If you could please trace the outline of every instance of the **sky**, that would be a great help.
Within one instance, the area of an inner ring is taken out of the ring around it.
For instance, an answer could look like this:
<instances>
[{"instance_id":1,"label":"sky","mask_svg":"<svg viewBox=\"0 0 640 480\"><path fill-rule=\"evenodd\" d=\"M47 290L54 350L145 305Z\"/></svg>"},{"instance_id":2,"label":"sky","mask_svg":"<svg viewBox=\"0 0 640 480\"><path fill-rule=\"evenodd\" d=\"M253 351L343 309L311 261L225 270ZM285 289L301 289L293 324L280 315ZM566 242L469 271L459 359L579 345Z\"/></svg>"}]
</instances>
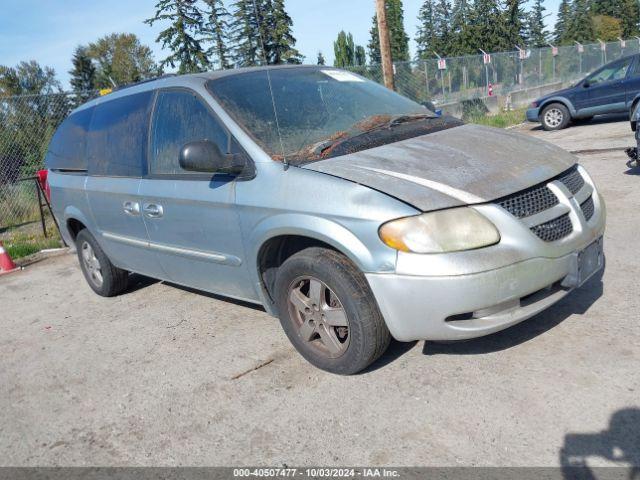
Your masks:
<instances>
[{"instance_id":1,"label":"sky","mask_svg":"<svg viewBox=\"0 0 640 480\"><path fill-rule=\"evenodd\" d=\"M12 66L23 60L36 60L42 65L53 67L62 83L67 89L72 53L76 46L94 41L100 37L115 32L136 34L143 43L151 47L157 61L168 55L155 40L158 33L163 27L158 21L152 28L142 22L153 15L156 0L112 0L106 1L86 0L0 0L0 65ZM306 58L306 63L315 63L318 51L322 51L329 65L333 62L333 42L341 29L353 33L355 43L366 47L374 11L374 0L286 0L286 7L294 22L293 33L297 41L297 47ZM412 57L415 50L414 38L416 33L418 12L423 0L404 0L405 18L405 27L411 39ZM548 16L546 20L549 26L553 25L560 0L545 0Z\"/></svg>"}]
</instances>

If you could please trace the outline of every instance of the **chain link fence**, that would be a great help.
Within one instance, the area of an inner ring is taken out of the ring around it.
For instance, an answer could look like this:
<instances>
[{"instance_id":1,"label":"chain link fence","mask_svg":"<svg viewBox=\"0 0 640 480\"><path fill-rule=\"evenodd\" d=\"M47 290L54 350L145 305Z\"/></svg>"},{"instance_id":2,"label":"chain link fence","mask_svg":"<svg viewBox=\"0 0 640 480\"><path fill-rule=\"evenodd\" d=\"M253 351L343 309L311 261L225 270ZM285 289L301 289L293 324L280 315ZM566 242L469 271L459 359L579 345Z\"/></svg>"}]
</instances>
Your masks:
<instances>
[{"instance_id":1,"label":"chain link fence","mask_svg":"<svg viewBox=\"0 0 640 480\"><path fill-rule=\"evenodd\" d=\"M39 215L38 197L35 182L23 180L34 176L44 165L44 159L50 139L58 126L76 105L89 98L93 94L83 95L81 100L75 94L62 93L45 95L28 95L0 97L0 232L38 219Z\"/></svg>"},{"instance_id":2,"label":"chain link fence","mask_svg":"<svg viewBox=\"0 0 640 480\"><path fill-rule=\"evenodd\" d=\"M623 48L622 42L569 46L556 49L546 48L491 54L488 63L483 55L468 56L445 59L446 67L436 59L414 62L395 63L394 67L397 91L419 102L431 101L461 116L465 114L465 101L481 99L482 107L499 97L508 98L507 104L523 105L542 94L578 80L604 64L624 56L640 52L640 39L628 40ZM47 95L29 95L10 97L0 97L0 232L38 219L39 211L38 198L34 182L20 180L34 175L43 165L48 144L56 128L74 107L95 95L91 92L80 96L69 93ZM375 81L383 83L381 65L351 67L351 70ZM463 105L458 110L454 105Z\"/></svg>"},{"instance_id":3,"label":"chain link fence","mask_svg":"<svg viewBox=\"0 0 640 480\"><path fill-rule=\"evenodd\" d=\"M541 89L548 86L551 91L576 81L608 62L633 54L640 53L640 38L621 42L602 43L568 46L555 48L551 47L491 54L486 58L483 54L444 59L440 61L436 58L427 60L394 64L395 81L397 91L419 102L431 101L437 105L449 105L467 100L500 96L509 96L520 104L529 102L539 95ZM383 78L381 65L349 67L354 72L381 83Z\"/></svg>"}]
</instances>

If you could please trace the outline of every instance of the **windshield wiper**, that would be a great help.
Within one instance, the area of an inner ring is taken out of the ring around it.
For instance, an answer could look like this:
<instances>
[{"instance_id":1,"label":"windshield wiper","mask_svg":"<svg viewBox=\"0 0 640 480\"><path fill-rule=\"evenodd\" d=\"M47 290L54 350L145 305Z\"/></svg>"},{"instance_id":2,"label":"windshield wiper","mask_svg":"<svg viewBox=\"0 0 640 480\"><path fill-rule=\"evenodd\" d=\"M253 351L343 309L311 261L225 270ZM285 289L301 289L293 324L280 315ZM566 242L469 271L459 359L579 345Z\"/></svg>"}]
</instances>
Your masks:
<instances>
[{"instance_id":1,"label":"windshield wiper","mask_svg":"<svg viewBox=\"0 0 640 480\"><path fill-rule=\"evenodd\" d=\"M341 136L337 138L328 139L317 143L312 147L311 152L315 155L321 156L326 150L346 141L352 140L361 136L380 130L390 129L403 124L429 119L435 119L439 118L431 113L419 114L408 114L392 116L377 124L371 125L364 129L358 129L358 125L367 122L367 119L357 123L351 134Z\"/></svg>"}]
</instances>

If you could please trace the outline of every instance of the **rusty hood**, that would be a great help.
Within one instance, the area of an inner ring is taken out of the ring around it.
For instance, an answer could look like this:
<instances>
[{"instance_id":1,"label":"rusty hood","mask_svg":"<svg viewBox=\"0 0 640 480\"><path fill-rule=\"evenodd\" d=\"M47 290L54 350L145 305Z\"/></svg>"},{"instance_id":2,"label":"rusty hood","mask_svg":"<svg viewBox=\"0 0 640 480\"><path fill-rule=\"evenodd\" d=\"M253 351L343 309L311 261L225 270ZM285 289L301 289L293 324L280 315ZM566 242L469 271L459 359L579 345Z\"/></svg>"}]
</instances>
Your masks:
<instances>
[{"instance_id":1,"label":"rusty hood","mask_svg":"<svg viewBox=\"0 0 640 480\"><path fill-rule=\"evenodd\" d=\"M488 202L541 183L563 172L576 163L576 157L560 148L525 135L477 125L466 125L350 154L306 164L303 168L346 179L386 193L424 211Z\"/></svg>"}]
</instances>

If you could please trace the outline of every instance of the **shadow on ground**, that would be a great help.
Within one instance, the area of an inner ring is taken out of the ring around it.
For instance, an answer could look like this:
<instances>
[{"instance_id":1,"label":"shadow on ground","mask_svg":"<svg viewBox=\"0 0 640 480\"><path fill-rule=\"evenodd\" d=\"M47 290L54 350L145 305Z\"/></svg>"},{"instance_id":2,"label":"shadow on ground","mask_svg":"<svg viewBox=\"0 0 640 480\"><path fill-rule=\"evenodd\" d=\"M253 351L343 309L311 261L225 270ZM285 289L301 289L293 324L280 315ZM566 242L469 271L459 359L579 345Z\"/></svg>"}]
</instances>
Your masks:
<instances>
[{"instance_id":1,"label":"shadow on ground","mask_svg":"<svg viewBox=\"0 0 640 480\"><path fill-rule=\"evenodd\" d=\"M423 355L473 355L490 353L504 350L521 344L549 331L570 316L576 314L583 315L603 294L602 271L580 288L572 292L555 305L535 316L521 323L500 332L487 336L471 340L447 343L425 342L423 348Z\"/></svg>"},{"instance_id":2,"label":"shadow on ground","mask_svg":"<svg viewBox=\"0 0 640 480\"><path fill-rule=\"evenodd\" d=\"M621 474L615 478L640 479L640 408L626 408L615 412L611 417L608 429L599 432L579 433L569 433L565 436L564 444L559 453L564 479L594 479L599 478L598 469L589 468L587 461L591 458L604 459L623 467L628 467L626 474Z\"/></svg>"}]
</instances>

